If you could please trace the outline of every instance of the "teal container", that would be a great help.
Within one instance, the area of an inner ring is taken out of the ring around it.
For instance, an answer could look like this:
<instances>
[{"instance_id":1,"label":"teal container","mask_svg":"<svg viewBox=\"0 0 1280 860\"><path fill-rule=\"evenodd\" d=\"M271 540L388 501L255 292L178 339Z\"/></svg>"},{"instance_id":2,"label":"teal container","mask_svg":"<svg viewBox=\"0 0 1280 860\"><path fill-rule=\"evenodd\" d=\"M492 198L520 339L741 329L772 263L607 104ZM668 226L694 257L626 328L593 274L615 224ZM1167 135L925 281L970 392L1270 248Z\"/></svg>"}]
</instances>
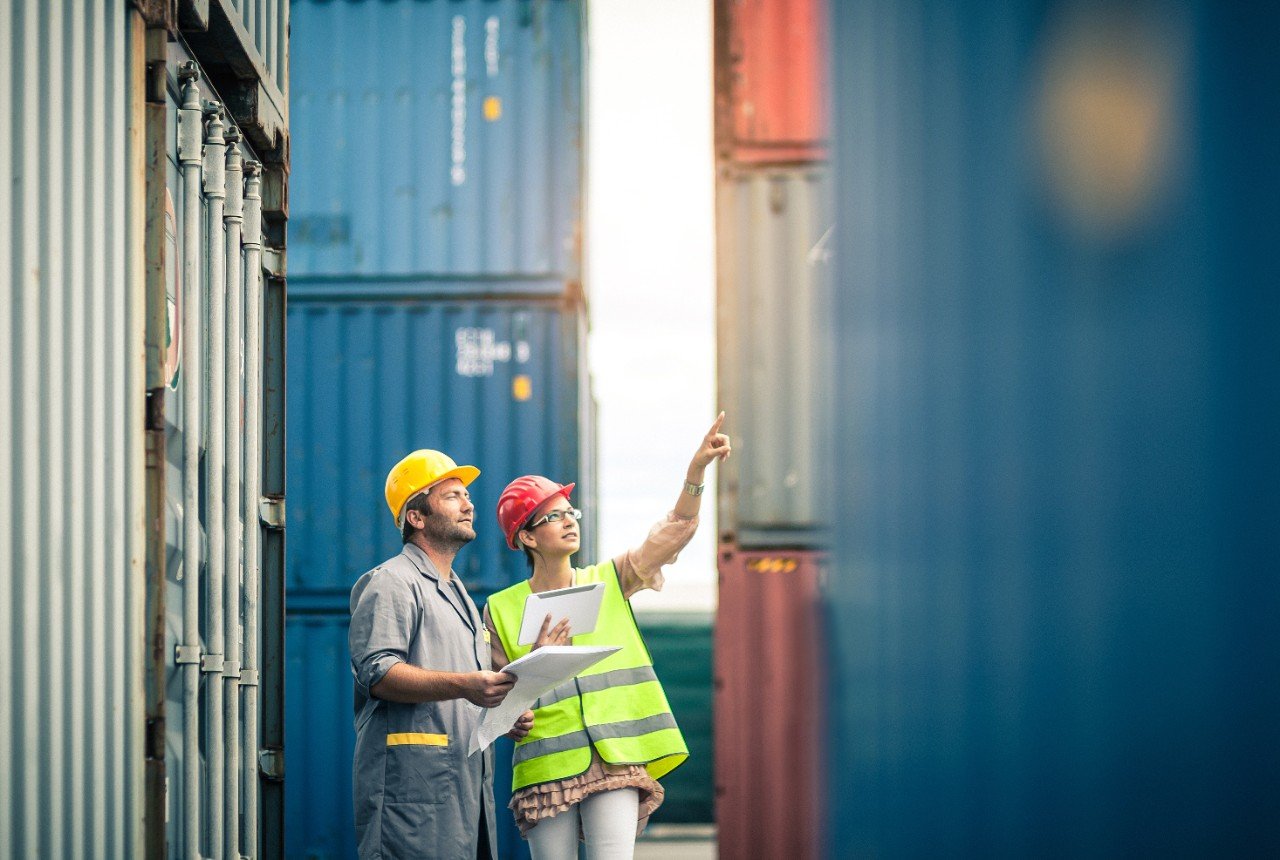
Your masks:
<instances>
[{"instance_id":1,"label":"teal container","mask_svg":"<svg viewBox=\"0 0 1280 860\"><path fill-rule=\"evenodd\" d=\"M661 780L666 792L664 803L651 819L651 824L682 824L711 823L714 819L714 780L712 698L713 684L713 620L710 612L678 612L638 613L637 621L690 753L688 760Z\"/></svg>"}]
</instances>

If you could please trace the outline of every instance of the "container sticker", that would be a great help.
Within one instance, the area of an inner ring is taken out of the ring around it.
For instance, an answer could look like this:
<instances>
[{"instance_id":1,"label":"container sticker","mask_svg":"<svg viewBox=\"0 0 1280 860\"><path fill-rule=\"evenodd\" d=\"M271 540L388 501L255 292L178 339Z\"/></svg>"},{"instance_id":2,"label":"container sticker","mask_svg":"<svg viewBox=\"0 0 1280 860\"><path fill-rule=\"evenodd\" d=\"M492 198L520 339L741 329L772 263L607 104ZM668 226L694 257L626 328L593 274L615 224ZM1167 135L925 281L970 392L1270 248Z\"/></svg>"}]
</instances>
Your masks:
<instances>
[{"instance_id":1,"label":"container sticker","mask_svg":"<svg viewBox=\"0 0 1280 860\"><path fill-rule=\"evenodd\" d=\"M485 43L485 59L487 75L490 79L497 78L499 71L500 52L499 45L500 22L498 16L491 16L486 20L485 27L486 36Z\"/></svg>"},{"instance_id":2,"label":"container sticker","mask_svg":"<svg viewBox=\"0 0 1280 860\"><path fill-rule=\"evenodd\" d=\"M163 368L164 378L168 387L176 389L181 360L181 335L182 301L179 278L181 268L178 258L179 250L177 238L176 211L170 190L166 186L164 227L165 233L164 280L166 287L166 313L165 352Z\"/></svg>"},{"instance_id":3,"label":"container sticker","mask_svg":"<svg viewBox=\"0 0 1280 860\"><path fill-rule=\"evenodd\" d=\"M795 572L799 566L798 559L786 557L766 557L751 560L748 564L748 570L755 572L770 573L788 573Z\"/></svg>"},{"instance_id":4,"label":"container sticker","mask_svg":"<svg viewBox=\"0 0 1280 860\"><path fill-rule=\"evenodd\" d=\"M526 375L516 375L513 380L513 396L515 400L522 402L529 400L532 395L532 387L531 378Z\"/></svg>"},{"instance_id":5,"label":"container sticker","mask_svg":"<svg viewBox=\"0 0 1280 860\"><path fill-rule=\"evenodd\" d=\"M467 68L465 39L466 23L464 16L456 15L452 21L451 64L452 77L451 100L451 181L454 186L461 186L466 180L465 162L466 158L466 78Z\"/></svg>"},{"instance_id":6,"label":"container sticker","mask_svg":"<svg viewBox=\"0 0 1280 860\"><path fill-rule=\"evenodd\" d=\"M488 96L483 103L483 113L486 120L492 122L501 118L502 110L502 106L501 99L497 96Z\"/></svg>"},{"instance_id":7,"label":"container sticker","mask_svg":"<svg viewBox=\"0 0 1280 860\"><path fill-rule=\"evenodd\" d=\"M495 362L510 362L512 354L511 342L498 341L493 330L488 328L460 327L455 333L456 360L455 365L457 374L466 377L476 377L493 376Z\"/></svg>"}]
</instances>

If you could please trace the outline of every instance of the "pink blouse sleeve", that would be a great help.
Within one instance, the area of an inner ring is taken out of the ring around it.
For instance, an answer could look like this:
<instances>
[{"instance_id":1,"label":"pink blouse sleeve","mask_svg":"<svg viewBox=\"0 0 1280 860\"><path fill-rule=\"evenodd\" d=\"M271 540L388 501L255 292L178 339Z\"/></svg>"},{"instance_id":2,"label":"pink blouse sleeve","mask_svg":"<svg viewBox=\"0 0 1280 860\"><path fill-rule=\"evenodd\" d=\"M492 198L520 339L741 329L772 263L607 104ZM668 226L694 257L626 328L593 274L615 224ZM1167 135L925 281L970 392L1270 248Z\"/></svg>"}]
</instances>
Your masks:
<instances>
[{"instance_id":1,"label":"pink blouse sleeve","mask_svg":"<svg viewBox=\"0 0 1280 860\"><path fill-rule=\"evenodd\" d=\"M614 559L623 595L628 598L646 588L661 592L665 579L662 568L676 561L680 552L689 542L696 531L699 523L699 518L682 519L670 511L665 518L652 527L647 538L641 545Z\"/></svg>"},{"instance_id":2,"label":"pink blouse sleeve","mask_svg":"<svg viewBox=\"0 0 1280 860\"><path fill-rule=\"evenodd\" d=\"M487 603L483 609L483 620L490 646L491 670L500 671L509 661L490 615Z\"/></svg>"}]
</instances>

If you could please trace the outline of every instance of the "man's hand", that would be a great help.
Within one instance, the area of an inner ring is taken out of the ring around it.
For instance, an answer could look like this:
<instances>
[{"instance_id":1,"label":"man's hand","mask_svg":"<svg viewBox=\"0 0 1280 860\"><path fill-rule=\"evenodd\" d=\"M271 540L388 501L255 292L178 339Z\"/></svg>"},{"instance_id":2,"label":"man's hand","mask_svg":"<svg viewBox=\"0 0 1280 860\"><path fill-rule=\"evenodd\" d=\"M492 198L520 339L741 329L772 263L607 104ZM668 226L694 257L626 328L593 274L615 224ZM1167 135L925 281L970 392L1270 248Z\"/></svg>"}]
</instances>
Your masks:
<instances>
[{"instance_id":1,"label":"man's hand","mask_svg":"<svg viewBox=\"0 0 1280 860\"><path fill-rule=\"evenodd\" d=\"M513 740L518 741L526 737L532 729L534 721L534 713L531 711L525 711L518 719L510 731L506 733L507 737Z\"/></svg>"},{"instance_id":2,"label":"man's hand","mask_svg":"<svg viewBox=\"0 0 1280 860\"><path fill-rule=\"evenodd\" d=\"M505 672L479 671L466 674L464 697L472 703L485 708L492 708L500 705L516 681L515 676Z\"/></svg>"},{"instance_id":3,"label":"man's hand","mask_svg":"<svg viewBox=\"0 0 1280 860\"><path fill-rule=\"evenodd\" d=\"M571 644L571 632L568 618L564 618L549 630L552 616L549 612L545 617L536 640L530 651L546 645L564 645Z\"/></svg>"}]
</instances>

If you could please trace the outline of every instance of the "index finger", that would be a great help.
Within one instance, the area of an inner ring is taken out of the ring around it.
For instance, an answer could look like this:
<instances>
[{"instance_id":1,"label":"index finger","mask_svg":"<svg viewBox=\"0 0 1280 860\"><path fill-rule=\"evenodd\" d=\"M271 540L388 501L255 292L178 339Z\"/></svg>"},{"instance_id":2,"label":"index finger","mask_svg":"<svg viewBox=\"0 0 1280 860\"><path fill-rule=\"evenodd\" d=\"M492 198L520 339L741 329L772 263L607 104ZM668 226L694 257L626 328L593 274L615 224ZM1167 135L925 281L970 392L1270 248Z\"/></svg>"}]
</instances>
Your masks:
<instances>
[{"instance_id":1,"label":"index finger","mask_svg":"<svg viewBox=\"0 0 1280 860\"><path fill-rule=\"evenodd\" d=\"M712 436L718 433L722 425L725 417L725 413L722 409L714 421L707 435Z\"/></svg>"},{"instance_id":2,"label":"index finger","mask_svg":"<svg viewBox=\"0 0 1280 860\"><path fill-rule=\"evenodd\" d=\"M513 685L517 679L516 675L507 671L496 673L500 676L495 683L502 685Z\"/></svg>"}]
</instances>

